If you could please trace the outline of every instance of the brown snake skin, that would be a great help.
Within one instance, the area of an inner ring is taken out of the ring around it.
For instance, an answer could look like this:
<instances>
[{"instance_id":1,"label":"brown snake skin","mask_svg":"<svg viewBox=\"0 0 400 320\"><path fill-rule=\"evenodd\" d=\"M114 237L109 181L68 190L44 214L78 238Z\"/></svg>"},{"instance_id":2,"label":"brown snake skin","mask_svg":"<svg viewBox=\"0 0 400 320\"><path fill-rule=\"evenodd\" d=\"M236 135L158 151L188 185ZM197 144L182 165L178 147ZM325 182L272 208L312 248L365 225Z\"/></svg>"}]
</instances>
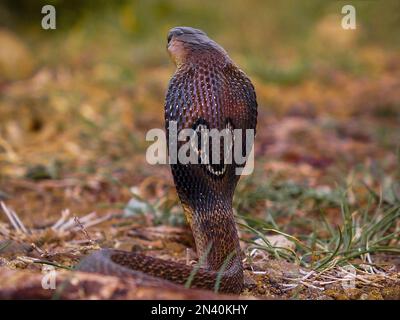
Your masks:
<instances>
[{"instance_id":1,"label":"brown snake skin","mask_svg":"<svg viewBox=\"0 0 400 320\"><path fill-rule=\"evenodd\" d=\"M194 236L198 257L204 263L195 270L190 266L151 257L142 254L108 249L102 249L83 259L79 266L79 270L116 275L122 277L131 276L163 285L167 285L166 279L181 284L187 283L188 278L194 275L189 287L198 288L214 289L217 281L220 292L240 293L243 285L243 269L238 236L232 208L233 195L240 176L235 174L235 170L239 165L234 162L230 164L183 164L179 163L170 165L178 194ZM226 129L256 129L257 105L254 87L249 79L233 62L222 47L210 39L200 30L187 27L177 27L170 30L168 37L168 50L177 67L175 74L170 81L165 103L165 115L167 135L170 130L170 121L176 121L178 132L186 128L199 129L204 128L221 130ZM178 147L183 143L179 142Z\"/></svg>"}]
</instances>

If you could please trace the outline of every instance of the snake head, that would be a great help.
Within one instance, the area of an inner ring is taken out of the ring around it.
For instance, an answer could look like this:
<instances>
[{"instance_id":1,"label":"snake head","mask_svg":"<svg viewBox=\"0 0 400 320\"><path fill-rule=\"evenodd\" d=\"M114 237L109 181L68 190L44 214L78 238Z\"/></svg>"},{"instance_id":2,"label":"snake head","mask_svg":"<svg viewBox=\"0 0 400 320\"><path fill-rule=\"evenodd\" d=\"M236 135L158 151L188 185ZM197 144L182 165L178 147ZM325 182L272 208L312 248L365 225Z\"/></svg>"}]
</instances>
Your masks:
<instances>
[{"instance_id":1,"label":"snake head","mask_svg":"<svg viewBox=\"0 0 400 320\"><path fill-rule=\"evenodd\" d=\"M226 51L219 45L208 37L206 33L201 30L190 27L175 27L168 32L167 43L167 49L172 59L178 68L182 65L188 62L194 63L200 59L199 55L206 54L221 54L224 58L228 57Z\"/></svg>"}]
</instances>

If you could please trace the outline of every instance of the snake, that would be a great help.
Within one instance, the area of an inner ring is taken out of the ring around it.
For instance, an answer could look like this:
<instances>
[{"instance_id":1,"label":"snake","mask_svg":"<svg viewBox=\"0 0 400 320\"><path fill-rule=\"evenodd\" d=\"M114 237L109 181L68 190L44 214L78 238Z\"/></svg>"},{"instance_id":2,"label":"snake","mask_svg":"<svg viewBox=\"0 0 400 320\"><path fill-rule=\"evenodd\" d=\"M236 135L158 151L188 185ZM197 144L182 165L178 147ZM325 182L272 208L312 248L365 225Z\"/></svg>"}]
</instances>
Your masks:
<instances>
[{"instance_id":1,"label":"snake","mask_svg":"<svg viewBox=\"0 0 400 320\"><path fill-rule=\"evenodd\" d=\"M234 160L227 162L223 155L219 162L212 161L195 163L185 163L179 159L174 163L170 162L173 179L184 213L192 232L199 262L194 266L145 255L141 253L104 248L96 251L83 258L78 266L78 270L122 277L133 277L154 283L161 287L170 283L190 286L190 288L216 290L226 293L239 293L243 290L244 277L243 258L232 206L234 193L240 177L237 170L245 166L248 146L245 139L238 143L233 143L234 139L233 132L241 131L243 138L250 129L255 133L257 121L257 103L255 89L250 79L232 60L224 49L201 30L190 27L175 27L168 32L167 43L167 50L176 67L175 72L169 83L164 105L165 125L170 155L172 146L180 147L189 140L170 141L171 124L175 125L178 133L190 128L195 136L208 129L226 130L232 137L229 152L239 151L245 158L245 162ZM204 153L203 146L195 143L198 159ZM217 147L216 151L225 154L225 150Z\"/></svg>"}]
</instances>

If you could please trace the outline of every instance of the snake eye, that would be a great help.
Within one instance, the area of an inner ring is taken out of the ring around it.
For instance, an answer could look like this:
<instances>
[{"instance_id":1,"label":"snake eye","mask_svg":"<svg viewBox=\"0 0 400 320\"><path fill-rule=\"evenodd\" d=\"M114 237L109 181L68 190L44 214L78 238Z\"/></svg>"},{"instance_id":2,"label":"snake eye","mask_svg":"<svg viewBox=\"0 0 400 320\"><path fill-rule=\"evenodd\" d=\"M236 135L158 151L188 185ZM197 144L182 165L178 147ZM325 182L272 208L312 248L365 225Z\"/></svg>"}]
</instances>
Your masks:
<instances>
[{"instance_id":1,"label":"snake eye","mask_svg":"<svg viewBox=\"0 0 400 320\"><path fill-rule=\"evenodd\" d=\"M169 44L172 38L172 34L170 33L167 38L167 43Z\"/></svg>"}]
</instances>

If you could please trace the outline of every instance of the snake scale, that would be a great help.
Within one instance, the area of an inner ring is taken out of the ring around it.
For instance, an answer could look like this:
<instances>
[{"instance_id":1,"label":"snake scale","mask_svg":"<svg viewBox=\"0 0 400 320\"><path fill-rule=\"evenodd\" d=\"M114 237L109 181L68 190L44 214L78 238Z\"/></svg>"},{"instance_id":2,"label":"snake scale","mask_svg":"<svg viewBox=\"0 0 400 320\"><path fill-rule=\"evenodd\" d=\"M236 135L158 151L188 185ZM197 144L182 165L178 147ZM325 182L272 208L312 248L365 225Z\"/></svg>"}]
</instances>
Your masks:
<instances>
[{"instance_id":1,"label":"snake scale","mask_svg":"<svg viewBox=\"0 0 400 320\"><path fill-rule=\"evenodd\" d=\"M179 161L170 166L179 198L194 236L197 254L202 263L195 267L144 255L139 253L108 249L100 249L81 260L78 270L126 277L130 276L152 282L162 286L168 284L166 280L185 285L190 277L190 287L197 288L214 289L217 283L220 292L239 293L243 286L243 272L242 259L238 236L232 208L232 201L235 189L240 177L234 170L244 164L231 163L203 164L184 164ZM255 91L250 79L234 63L223 48L207 36L203 31L188 27L177 27L169 30L167 49L176 66L175 73L170 81L165 103L165 116L167 137L169 133L171 120L176 122L178 132L188 128L198 131L203 128L223 130L227 128L243 130L256 128L257 116L257 105Z\"/></svg>"}]
</instances>

